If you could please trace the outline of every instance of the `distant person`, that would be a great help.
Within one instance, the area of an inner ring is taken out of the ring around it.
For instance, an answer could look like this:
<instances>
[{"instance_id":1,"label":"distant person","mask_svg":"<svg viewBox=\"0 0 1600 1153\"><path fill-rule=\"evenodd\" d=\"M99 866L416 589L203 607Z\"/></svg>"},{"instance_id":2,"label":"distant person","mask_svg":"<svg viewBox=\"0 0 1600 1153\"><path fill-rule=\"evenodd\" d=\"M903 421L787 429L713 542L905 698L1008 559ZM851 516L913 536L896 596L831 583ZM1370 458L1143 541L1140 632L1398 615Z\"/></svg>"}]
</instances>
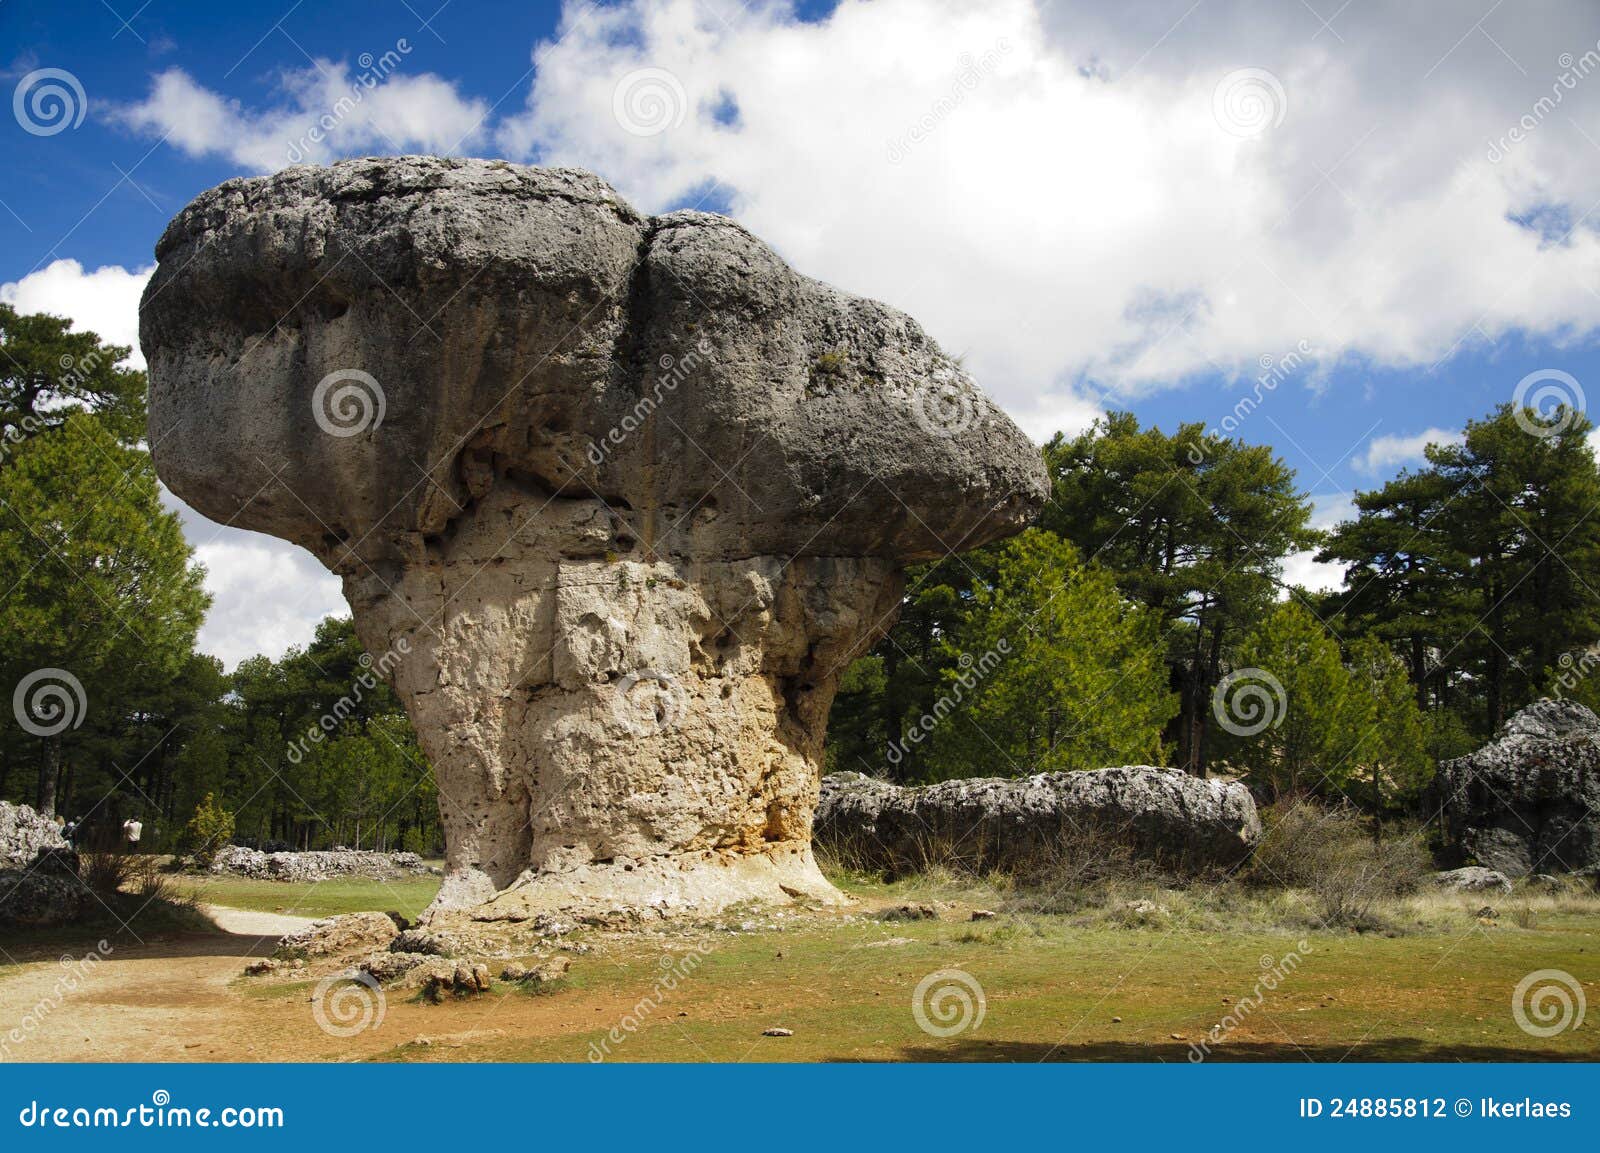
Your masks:
<instances>
[{"instance_id":1,"label":"distant person","mask_svg":"<svg viewBox=\"0 0 1600 1153\"><path fill-rule=\"evenodd\" d=\"M123 823L122 829L125 839L130 848L137 846L142 832L142 823L136 819L130 818Z\"/></svg>"}]
</instances>

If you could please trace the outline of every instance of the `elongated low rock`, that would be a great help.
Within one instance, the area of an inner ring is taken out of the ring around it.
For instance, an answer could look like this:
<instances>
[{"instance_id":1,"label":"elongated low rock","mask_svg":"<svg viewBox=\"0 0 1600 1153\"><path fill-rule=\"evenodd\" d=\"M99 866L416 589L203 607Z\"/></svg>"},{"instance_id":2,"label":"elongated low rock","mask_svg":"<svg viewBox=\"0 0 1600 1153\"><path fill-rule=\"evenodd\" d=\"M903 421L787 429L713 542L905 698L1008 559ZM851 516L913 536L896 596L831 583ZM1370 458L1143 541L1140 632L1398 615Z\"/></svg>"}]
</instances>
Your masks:
<instances>
[{"instance_id":1,"label":"elongated low rock","mask_svg":"<svg viewBox=\"0 0 1600 1153\"><path fill-rule=\"evenodd\" d=\"M586 172L428 157L359 160L227 183L200 196L167 228L141 309L141 342L151 367L150 441L160 476L206 516L302 544L342 577L360 637L405 704L438 780L448 871L436 909L463 906L484 920L582 906L709 909L742 899L834 895L811 859L810 836L826 717L840 671L894 621L906 563L984 544L1024 527L1047 488L1039 452L908 316L795 274L762 242L726 218L689 211L648 218Z\"/></svg>"},{"instance_id":2,"label":"elongated low rock","mask_svg":"<svg viewBox=\"0 0 1600 1153\"><path fill-rule=\"evenodd\" d=\"M1081 772L1059 772L1020 778L983 778L954 780L926 786L899 786L857 773L835 773L824 777L816 825L817 839L851 863L895 873L914 871L931 862L1026 873L1047 866L1053 855L1072 841L1122 845L1141 858L1176 868L1201 869L1241 862L1261 838L1262 827L1254 801L1242 783L1197 778L1173 769L1132 766Z\"/></svg>"}]
</instances>

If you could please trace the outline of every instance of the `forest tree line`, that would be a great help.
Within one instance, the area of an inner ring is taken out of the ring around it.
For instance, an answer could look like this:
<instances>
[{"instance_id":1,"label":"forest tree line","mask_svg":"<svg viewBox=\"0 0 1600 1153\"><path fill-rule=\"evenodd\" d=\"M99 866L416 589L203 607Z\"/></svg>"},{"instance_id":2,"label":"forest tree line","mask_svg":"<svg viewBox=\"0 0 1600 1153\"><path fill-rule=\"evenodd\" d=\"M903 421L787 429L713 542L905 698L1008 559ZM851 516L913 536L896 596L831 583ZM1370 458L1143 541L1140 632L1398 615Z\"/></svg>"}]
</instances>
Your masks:
<instances>
[{"instance_id":1,"label":"forest tree line","mask_svg":"<svg viewBox=\"0 0 1600 1153\"><path fill-rule=\"evenodd\" d=\"M1438 761L1476 748L1513 710L1546 693L1600 705L1591 652L1600 637L1600 479L1581 412L1534 413L1505 405L1469 424L1461 444L1429 447L1425 464L1355 498L1355 518L1320 532L1295 474L1273 450L1185 424L1168 434L1120 411L1043 448L1052 494L1036 525L1013 539L912 570L897 624L842 670L830 723L827 764L911 782L1145 763L1243 776L1263 797L1308 793L1347 798L1380 815L1420 803ZM0 737L0 798L31 803L106 836L129 816L144 821L156 848L180 848L186 823L208 795L232 816L238 841L311 849L339 845L438 850L438 795L404 711L365 658L348 619L326 619L311 642L276 659L251 657L230 673L194 645L209 602L177 515L163 505L145 439L145 375L124 366L128 352L52 317L0 308L0 670L15 696ZM1308 550L1344 569L1344 588L1328 595L1285 584L1285 560Z\"/></svg>"}]
</instances>

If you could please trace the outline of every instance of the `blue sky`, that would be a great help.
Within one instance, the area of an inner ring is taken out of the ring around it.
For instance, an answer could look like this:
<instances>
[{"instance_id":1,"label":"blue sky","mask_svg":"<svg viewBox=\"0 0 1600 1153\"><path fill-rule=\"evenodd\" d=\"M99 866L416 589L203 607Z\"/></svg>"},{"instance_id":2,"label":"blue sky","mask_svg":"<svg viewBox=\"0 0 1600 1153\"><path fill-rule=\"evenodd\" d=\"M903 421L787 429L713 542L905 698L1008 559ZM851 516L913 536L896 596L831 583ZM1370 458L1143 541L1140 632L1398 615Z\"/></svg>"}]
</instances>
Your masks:
<instances>
[{"instance_id":1,"label":"blue sky","mask_svg":"<svg viewBox=\"0 0 1600 1153\"><path fill-rule=\"evenodd\" d=\"M15 114L0 119L0 297L68 314L112 338L131 340L137 294L164 223L203 188L305 159L401 151L443 151L591 167L646 211L693 204L738 216L802 271L904 308L922 321L1034 435L1124 406L1151 423L1222 422L1268 364L1290 366L1236 434L1278 448L1329 519L1354 489L1374 486L1417 457L1427 436L1448 436L1507 399L1530 373L1563 371L1580 390L1600 386L1600 257L1600 8L1577 0L1510 6L1225 3L888 0L799 6L714 0L599 5L418 0L181 4L168 0L0 3L0 64ZM187 516L218 598L202 642L226 660L307 640L316 617L341 608L336 585L304 553ZM58 128L26 99L56 74L64 71L69 123ZM309 131L366 75L361 101L315 140ZM1326 581L1301 557L1291 575Z\"/></svg>"}]
</instances>

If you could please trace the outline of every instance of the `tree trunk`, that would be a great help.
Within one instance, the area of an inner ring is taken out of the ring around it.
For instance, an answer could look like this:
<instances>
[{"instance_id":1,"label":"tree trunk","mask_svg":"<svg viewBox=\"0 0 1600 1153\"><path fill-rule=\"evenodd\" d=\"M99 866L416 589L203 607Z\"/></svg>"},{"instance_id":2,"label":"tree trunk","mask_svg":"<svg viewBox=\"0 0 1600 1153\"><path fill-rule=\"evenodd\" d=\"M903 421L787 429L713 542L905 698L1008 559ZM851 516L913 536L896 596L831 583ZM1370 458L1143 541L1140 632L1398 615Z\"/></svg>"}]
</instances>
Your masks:
<instances>
[{"instance_id":1,"label":"tree trunk","mask_svg":"<svg viewBox=\"0 0 1600 1153\"><path fill-rule=\"evenodd\" d=\"M61 762L61 749L59 736L48 736L43 738L43 746L39 772L36 808L41 815L53 818L56 810L58 781Z\"/></svg>"}]
</instances>

